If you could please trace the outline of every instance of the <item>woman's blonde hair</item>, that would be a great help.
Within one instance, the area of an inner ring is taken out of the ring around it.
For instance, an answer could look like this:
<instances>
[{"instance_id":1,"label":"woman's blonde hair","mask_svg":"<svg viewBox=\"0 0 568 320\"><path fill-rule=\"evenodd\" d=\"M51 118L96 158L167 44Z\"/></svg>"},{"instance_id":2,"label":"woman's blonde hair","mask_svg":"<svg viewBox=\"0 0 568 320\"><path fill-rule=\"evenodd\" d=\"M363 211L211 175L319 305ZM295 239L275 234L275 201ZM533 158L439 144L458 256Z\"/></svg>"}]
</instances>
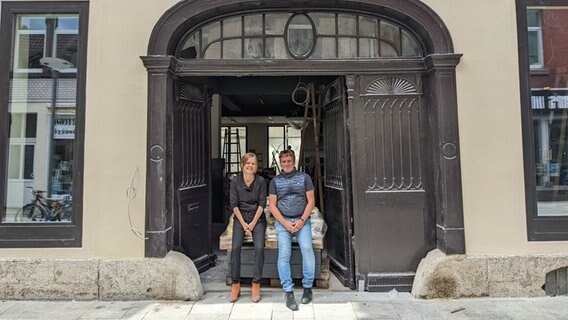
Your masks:
<instances>
[{"instance_id":1,"label":"woman's blonde hair","mask_svg":"<svg viewBox=\"0 0 568 320\"><path fill-rule=\"evenodd\" d=\"M258 168L258 162L256 154L251 152L248 152L242 157L240 162L241 168L241 170L244 169L245 164L247 163L249 159L254 158L255 162L255 168L254 173L256 173Z\"/></svg>"}]
</instances>

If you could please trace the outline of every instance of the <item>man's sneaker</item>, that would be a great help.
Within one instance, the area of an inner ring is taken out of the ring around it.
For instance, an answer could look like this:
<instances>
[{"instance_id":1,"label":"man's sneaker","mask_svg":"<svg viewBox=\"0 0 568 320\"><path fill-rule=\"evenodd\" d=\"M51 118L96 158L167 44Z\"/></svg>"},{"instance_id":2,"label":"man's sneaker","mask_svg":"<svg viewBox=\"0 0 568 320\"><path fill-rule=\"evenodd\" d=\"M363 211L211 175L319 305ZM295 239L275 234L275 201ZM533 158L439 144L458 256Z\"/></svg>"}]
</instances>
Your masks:
<instances>
[{"instance_id":1,"label":"man's sneaker","mask_svg":"<svg viewBox=\"0 0 568 320\"><path fill-rule=\"evenodd\" d=\"M297 311L298 310L298 306L295 300L293 292L286 292L286 306L293 311Z\"/></svg>"},{"instance_id":2,"label":"man's sneaker","mask_svg":"<svg viewBox=\"0 0 568 320\"><path fill-rule=\"evenodd\" d=\"M310 288L304 288L303 294L301 300L302 304L307 304L311 302L313 297L312 289Z\"/></svg>"}]
</instances>

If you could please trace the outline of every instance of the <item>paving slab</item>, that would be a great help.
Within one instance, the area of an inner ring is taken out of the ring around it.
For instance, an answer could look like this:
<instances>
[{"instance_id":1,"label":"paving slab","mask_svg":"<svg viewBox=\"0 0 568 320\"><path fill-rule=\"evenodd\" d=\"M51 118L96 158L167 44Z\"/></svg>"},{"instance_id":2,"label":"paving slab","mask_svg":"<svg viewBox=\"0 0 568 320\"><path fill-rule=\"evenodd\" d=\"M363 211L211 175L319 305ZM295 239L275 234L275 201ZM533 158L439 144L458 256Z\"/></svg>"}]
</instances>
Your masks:
<instances>
[{"instance_id":1,"label":"paving slab","mask_svg":"<svg viewBox=\"0 0 568 320\"><path fill-rule=\"evenodd\" d=\"M6 311L11 308L15 305L16 305L16 301L0 301L0 315Z\"/></svg>"},{"instance_id":2,"label":"paving slab","mask_svg":"<svg viewBox=\"0 0 568 320\"><path fill-rule=\"evenodd\" d=\"M143 319L146 320L161 320L165 319L172 320L185 320L188 316L193 306L194 302L166 302L156 305L148 311Z\"/></svg>"},{"instance_id":3,"label":"paving slab","mask_svg":"<svg viewBox=\"0 0 568 320\"><path fill-rule=\"evenodd\" d=\"M292 320L294 319L294 315L292 311L286 312L279 312L273 311L271 320Z\"/></svg>"},{"instance_id":4,"label":"paving slab","mask_svg":"<svg viewBox=\"0 0 568 320\"><path fill-rule=\"evenodd\" d=\"M121 319L133 308L139 306L139 302L134 301L118 301L106 302L98 301L79 319L83 320L90 319Z\"/></svg>"},{"instance_id":5,"label":"paving slab","mask_svg":"<svg viewBox=\"0 0 568 320\"><path fill-rule=\"evenodd\" d=\"M233 307L233 304L228 302L228 292L224 293L218 292L211 292L204 295L201 300L195 302L191 311L190 310L190 314L213 315L230 315L231 311Z\"/></svg>"},{"instance_id":6,"label":"paving slab","mask_svg":"<svg viewBox=\"0 0 568 320\"><path fill-rule=\"evenodd\" d=\"M343 301L345 302L327 303L317 303L313 304L314 308L315 319L322 319L353 320L357 320L358 315L356 313L351 302L349 301Z\"/></svg>"},{"instance_id":7,"label":"paving slab","mask_svg":"<svg viewBox=\"0 0 568 320\"><path fill-rule=\"evenodd\" d=\"M237 301L233 306L230 317L229 319L234 320L240 319L247 320L245 319L258 320L270 320L272 315L272 303L268 302L258 303L254 303L247 299L240 299L240 301Z\"/></svg>"},{"instance_id":8,"label":"paving slab","mask_svg":"<svg viewBox=\"0 0 568 320\"><path fill-rule=\"evenodd\" d=\"M358 319L400 319L398 310L388 301L377 301L365 302L357 301L352 303L353 309L356 314ZM407 312L409 308L415 312L413 307L409 305L404 307Z\"/></svg>"}]
</instances>

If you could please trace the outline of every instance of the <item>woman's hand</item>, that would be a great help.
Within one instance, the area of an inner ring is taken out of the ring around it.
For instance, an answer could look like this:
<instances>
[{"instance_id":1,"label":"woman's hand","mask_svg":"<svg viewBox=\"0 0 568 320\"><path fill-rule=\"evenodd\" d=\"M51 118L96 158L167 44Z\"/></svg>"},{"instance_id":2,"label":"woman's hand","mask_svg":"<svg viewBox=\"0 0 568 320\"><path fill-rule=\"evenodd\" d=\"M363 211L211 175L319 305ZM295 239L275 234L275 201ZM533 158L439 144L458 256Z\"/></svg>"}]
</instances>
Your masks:
<instances>
[{"instance_id":1,"label":"woman's hand","mask_svg":"<svg viewBox=\"0 0 568 320\"><path fill-rule=\"evenodd\" d=\"M255 227L257 222L256 222L253 220L252 222L248 224L248 230L252 231L251 232L253 231Z\"/></svg>"},{"instance_id":2,"label":"woman's hand","mask_svg":"<svg viewBox=\"0 0 568 320\"><path fill-rule=\"evenodd\" d=\"M247 231L250 232L253 230L249 228L249 224L247 224L243 221L241 224L242 227L246 234Z\"/></svg>"}]
</instances>

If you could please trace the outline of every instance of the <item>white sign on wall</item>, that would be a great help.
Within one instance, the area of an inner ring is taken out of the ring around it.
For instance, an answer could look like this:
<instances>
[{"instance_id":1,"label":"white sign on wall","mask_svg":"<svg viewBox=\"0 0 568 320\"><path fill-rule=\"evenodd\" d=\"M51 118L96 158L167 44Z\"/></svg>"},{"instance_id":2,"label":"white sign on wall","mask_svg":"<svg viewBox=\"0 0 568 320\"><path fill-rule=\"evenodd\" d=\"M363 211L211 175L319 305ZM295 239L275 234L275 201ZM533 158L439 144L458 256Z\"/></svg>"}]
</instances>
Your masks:
<instances>
[{"instance_id":1,"label":"white sign on wall","mask_svg":"<svg viewBox=\"0 0 568 320\"><path fill-rule=\"evenodd\" d=\"M62 117L60 116L55 119L54 128L54 139L74 139L75 135L75 120L74 116L66 117Z\"/></svg>"}]
</instances>

